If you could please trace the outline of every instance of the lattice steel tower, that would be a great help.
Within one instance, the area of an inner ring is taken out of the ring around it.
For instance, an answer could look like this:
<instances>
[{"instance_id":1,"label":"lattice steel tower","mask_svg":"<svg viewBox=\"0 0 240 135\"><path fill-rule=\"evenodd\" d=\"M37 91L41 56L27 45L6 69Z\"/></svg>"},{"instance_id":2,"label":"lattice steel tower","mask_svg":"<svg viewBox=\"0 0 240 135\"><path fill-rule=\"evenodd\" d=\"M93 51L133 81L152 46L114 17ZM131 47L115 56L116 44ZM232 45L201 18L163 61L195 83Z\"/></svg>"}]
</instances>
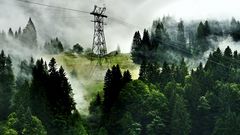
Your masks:
<instances>
[{"instance_id":1,"label":"lattice steel tower","mask_svg":"<svg viewBox=\"0 0 240 135\"><path fill-rule=\"evenodd\" d=\"M107 54L107 50L105 38L104 31L104 27L105 23L104 22L104 18L107 18L106 14L105 16L104 14L106 10L106 7L99 7L95 5L93 12L89 13L94 16L94 20L92 21L94 24L94 33L92 49L93 53L101 57Z\"/></svg>"}]
</instances>

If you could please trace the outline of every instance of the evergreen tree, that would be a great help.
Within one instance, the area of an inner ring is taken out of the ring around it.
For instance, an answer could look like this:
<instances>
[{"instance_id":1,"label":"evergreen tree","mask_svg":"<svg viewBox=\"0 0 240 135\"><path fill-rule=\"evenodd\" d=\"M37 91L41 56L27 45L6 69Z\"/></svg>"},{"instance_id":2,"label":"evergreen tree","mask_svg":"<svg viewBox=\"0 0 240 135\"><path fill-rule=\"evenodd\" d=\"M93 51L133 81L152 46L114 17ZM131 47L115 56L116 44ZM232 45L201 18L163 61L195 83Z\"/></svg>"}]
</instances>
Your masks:
<instances>
[{"instance_id":1,"label":"evergreen tree","mask_svg":"<svg viewBox=\"0 0 240 135\"><path fill-rule=\"evenodd\" d=\"M129 70L125 71L123 74L122 81L123 85L125 85L131 81L132 81L132 78L130 73Z\"/></svg>"},{"instance_id":2,"label":"evergreen tree","mask_svg":"<svg viewBox=\"0 0 240 135\"><path fill-rule=\"evenodd\" d=\"M24 107L20 106L17 110L17 112L14 112L9 115L3 132L4 135L13 135L9 133L13 133L17 135L47 135L45 128L42 123L37 117L33 116L32 115L30 109L25 109Z\"/></svg>"},{"instance_id":3,"label":"evergreen tree","mask_svg":"<svg viewBox=\"0 0 240 135\"><path fill-rule=\"evenodd\" d=\"M10 111L11 107L11 101L13 96L14 88L14 75L12 69L12 62L10 56L6 56L3 50L2 50L0 54L0 109L1 111L0 120L6 119Z\"/></svg>"},{"instance_id":4,"label":"evergreen tree","mask_svg":"<svg viewBox=\"0 0 240 135\"><path fill-rule=\"evenodd\" d=\"M142 43L143 49L144 53L145 52L152 49L151 43L150 40L150 36L148 30L145 29L143 33Z\"/></svg>"},{"instance_id":5,"label":"evergreen tree","mask_svg":"<svg viewBox=\"0 0 240 135\"><path fill-rule=\"evenodd\" d=\"M153 120L147 127L147 133L150 135L164 135L164 132L161 132L164 131L165 126L166 127L162 119L158 116L156 116Z\"/></svg>"},{"instance_id":6,"label":"evergreen tree","mask_svg":"<svg viewBox=\"0 0 240 135\"><path fill-rule=\"evenodd\" d=\"M205 36L209 36L211 34L210 27L208 21L205 21L204 26L204 34Z\"/></svg>"},{"instance_id":7,"label":"evergreen tree","mask_svg":"<svg viewBox=\"0 0 240 135\"><path fill-rule=\"evenodd\" d=\"M104 89L103 87L104 94L103 109L104 112L107 113L109 112L112 105L111 99L112 93L112 73L110 69L108 69L105 76L104 83Z\"/></svg>"},{"instance_id":8,"label":"evergreen tree","mask_svg":"<svg viewBox=\"0 0 240 135\"><path fill-rule=\"evenodd\" d=\"M47 98L47 94L48 78L49 75L47 69L45 68L43 59L36 61L36 65L33 68L32 79L32 83L31 83L29 95L30 99L30 107L32 110L33 115L34 115L41 119L46 126L48 128L51 122L50 112L49 105Z\"/></svg>"},{"instance_id":9,"label":"evergreen tree","mask_svg":"<svg viewBox=\"0 0 240 135\"><path fill-rule=\"evenodd\" d=\"M204 52L208 50L209 46L209 44L207 40L207 36L209 35L210 31L209 32L209 27L207 21L206 24L208 26L205 26L201 21L197 29L197 46L193 49L196 49L193 51L195 51L194 53L198 55L203 53Z\"/></svg>"},{"instance_id":10,"label":"evergreen tree","mask_svg":"<svg viewBox=\"0 0 240 135\"><path fill-rule=\"evenodd\" d=\"M178 29L177 34L177 40L178 44L182 45L180 46L182 49L186 49L186 41L184 29L184 25L182 19L178 24L177 28L178 27L177 31Z\"/></svg>"},{"instance_id":11,"label":"evergreen tree","mask_svg":"<svg viewBox=\"0 0 240 135\"><path fill-rule=\"evenodd\" d=\"M240 132L240 118L239 114L232 112L228 112L227 114L222 116L223 117L218 118L218 120L217 121L212 135L238 135Z\"/></svg>"},{"instance_id":12,"label":"evergreen tree","mask_svg":"<svg viewBox=\"0 0 240 135\"><path fill-rule=\"evenodd\" d=\"M224 56L230 58L232 58L232 51L228 45L224 52Z\"/></svg>"},{"instance_id":13,"label":"evergreen tree","mask_svg":"<svg viewBox=\"0 0 240 135\"><path fill-rule=\"evenodd\" d=\"M153 34L152 35L152 43L154 47L154 49L157 49L160 45L161 47L162 49L164 38L163 40L164 36L163 38L164 31L164 27L162 23L161 22L157 22L155 30Z\"/></svg>"},{"instance_id":14,"label":"evergreen tree","mask_svg":"<svg viewBox=\"0 0 240 135\"><path fill-rule=\"evenodd\" d=\"M37 33L36 28L31 18L29 18L28 23L21 33L23 34L19 35L19 38L22 43L27 47L32 48L37 48Z\"/></svg>"},{"instance_id":15,"label":"evergreen tree","mask_svg":"<svg viewBox=\"0 0 240 135\"><path fill-rule=\"evenodd\" d=\"M131 53L132 58L134 63L141 64L143 56L142 43L142 41L141 36L139 31L135 32L133 39Z\"/></svg>"},{"instance_id":16,"label":"evergreen tree","mask_svg":"<svg viewBox=\"0 0 240 135\"><path fill-rule=\"evenodd\" d=\"M171 126L171 135L189 135L191 127L190 116L186 107L184 101L183 97L182 97L178 95L176 96L176 100L173 110Z\"/></svg>"},{"instance_id":17,"label":"evergreen tree","mask_svg":"<svg viewBox=\"0 0 240 135\"><path fill-rule=\"evenodd\" d=\"M36 65L33 69L33 77L32 84L30 90L30 95L31 107L33 111L33 113L37 116L43 121L47 128L48 134L63 134L68 131L69 120L70 120L72 113L75 109L75 103L73 99L73 95L71 86L68 81L65 74L64 70L61 66L58 71L56 67L56 62L54 58L52 58L49 64L49 71L47 65L41 58L41 60L37 60Z\"/></svg>"},{"instance_id":18,"label":"evergreen tree","mask_svg":"<svg viewBox=\"0 0 240 135\"><path fill-rule=\"evenodd\" d=\"M83 47L79 44L77 42L77 44L73 46L73 52L80 54L83 53Z\"/></svg>"},{"instance_id":19,"label":"evergreen tree","mask_svg":"<svg viewBox=\"0 0 240 135\"><path fill-rule=\"evenodd\" d=\"M199 134L203 135L207 135L211 134L212 130L211 129L210 112L211 107L208 100L207 101L206 97L202 96L199 99L199 105L197 107L197 111L198 119L199 121L197 125L198 133Z\"/></svg>"},{"instance_id":20,"label":"evergreen tree","mask_svg":"<svg viewBox=\"0 0 240 135\"><path fill-rule=\"evenodd\" d=\"M150 37L148 30L145 29L143 33L142 44L143 57L142 61L151 61L153 59L153 55L152 50L153 50L153 46L151 42Z\"/></svg>"},{"instance_id":21,"label":"evergreen tree","mask_svg":"<svg viewBox=\"0 0 240 135\"><path fill-rule=\"evenodd\" d=\"M172 73L170 68L167 62L164 62L162 67L162 71L160 75L160 83L163 88L168 82L170 82L172 79L172 74L170 73Z\"/></svg>"},{"instance_id":22,"label":"evergreen tree","mask_svg":"<svg viewBox=\"0 0 240 135\"><path fill-rule=\"evenodd\" d=\"M45 49L47 53L52 54L58 54L63 52L64 50L64 48L62 42L57 38L53 39L51 39L50 42L46 42L44 46L44 50ZM74 51L80 51L80 52L84 50L80 50L84 48L79 48L79 47L77 44L74 49L73 47Z\"/></svg>"},{"instance_id":23,"label":"evergreen tree","mask_svg":"<svg viewBox=\"0 0 240 135\"><path fill-rule=\"evenodd\" d=\"M139 78L138 79L142 81L147 81L147 65L145 61L143 62L142 63L140 67L139 76Z\"/></svg>"},{"instance_id":24,"label":"evergreen tree","mask_svg":"<svg viewBox=\"0 0 240 135\"><path fill-rule=\"evenodd\" d=\"M11 27L10 29L9 27L8 36L13 37L14 37L14 34Z\"/></svg>"},{"instance_id":25,"label":"evergreen tree","mask_svg":"<svg viewBox=\"0 0 240 135\"><path fill-rule=\"evenodd\" d=\"M188 74L188 68L184 60L184 59L183 57L180 63L179 70L178 78L180 78L176 81L182 84L184 84L185 80L185 78Z\"/></svg>"}]
</instances>

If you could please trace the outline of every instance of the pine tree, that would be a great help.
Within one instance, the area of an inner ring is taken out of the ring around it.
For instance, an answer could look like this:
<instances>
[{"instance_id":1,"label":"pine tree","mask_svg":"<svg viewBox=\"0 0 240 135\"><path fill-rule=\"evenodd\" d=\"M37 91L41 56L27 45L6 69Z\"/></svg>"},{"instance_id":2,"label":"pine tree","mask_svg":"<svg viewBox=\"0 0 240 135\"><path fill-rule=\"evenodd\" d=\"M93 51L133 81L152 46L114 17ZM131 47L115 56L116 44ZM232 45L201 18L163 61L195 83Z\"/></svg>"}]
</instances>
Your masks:
<instances>
[{"instance_id":1,"label":"pine tree","mask_svg":"<svg viewBox=\"0 0 240 135\"><path fill-rule=\"evenodd\" d=\"M207 31L208 28L206 27L205 26L201 21L200 23L197 30L197 46L194 51L196 52L194 53L198 55L201 54L206 51L207 51L209 47L206 36L208 36Z\"/></svg>"},{"instance_id":2,"label":"pine tree","mask_svg":"<svg viewBox=\"0 0 240 135\"><path fill-rule=\"evenodd\" d=\"M145 29L143 33L142 44L142 51L143 55L142 58L142 62L145 61L150 61L152 58L152 53L149 53L152 51L153 47L150 40L150 36L148 30Z\"/></svg>"},{"instance_id":3,"label":"pine tree","mask_svg":"<svg viewBox=\"0 0 240 135\"><path fill-rule=\"evenodd\" d=\"M172 73L170 68L167 62L164 62L162 67L162 71L160 75L160 83L163 88L168 82L170 82L172 79L172 74L170 73Z\"/></svg>"},{"instance_id":4,"label":"pine tree","mask_svg":"<svg viewBox=\"0 0 240 135\"><path fill-rule=\"evenodd\" d=\"M46 126L49 127L50 124L52 119L51 118L49 104L47 98L47 93L48 89L47 89L49 76L48 72L45 68L43 59L41 59L36 61L36 65L33 67L32 78L32 83L31 83L29 95L30 99L30 107L32 110L33 115L34 115L41 119Z\"/></svg>"},{"instance_id":5,"label":"pine tree","mask_svg":"<svg viewBox=\"0 0 240 135\"><path fill-rule=\"evenodd\" d=\"M211 33L210 27L208 21L205 21L204 26L204 34L205 36L209 36Z\"/></svg>"},{"instance_id":6,"label":"pine tree","mask_svg":"<svg viewBox=\"0 0 240 135\"><path fill-rule=\"evenodd\" d=\"M58 113L61 113L65 115L65 117L67 117L71 115L72 111L76 109L75 106L76 103L74 102L72 89L70 83L69 83L67 78L65 74L65 72L62 66L59 69L59 78L60 82L59 85L60 83L59 96L60 94L58 101L57 101L59 106ZM60 112L61 111L63 112Z\"/></svg>"},{"instance_id":7,"label":"pine tree","mask_svg":"<svg viewBox=\"0 0 240 135\"><path fill-rule=\"evenodd\" d=\"M228 112L228 113L218 118L212 135L227 135L225 134L232 135L238 135L240 132L240 117L238 113L232 112Z\"/></svg>"},{"instance_id":8,"label":"pine tree","mask_svg":"<svg viewBox=\"0 0 240 135\"><path fill-rule=\"evenodd\" d=\"M180 63L179 70L179 74L178 78L179 78L178 82L182 84L184 84L185 80L185 78L188 74L188 68L184 60L184 59L183 57Z\"/></svg>"},{"instance_id":9,"label":"pine tree","mask_svg":"<svg viewBox=\"0 0 240 135\"><path fill-rule=\"evenodd\" d=\"M164 32L163 34L164 30L164 27L162 23L161 22L157 22L155 30L153 34L152 35L152 43L154 47L154 49L157 49L158 47L163 45L163 39L164 37L163 36Z\"/></svg>"},{"instance_id":10,"label":"pine tree","mask_svg":"<svg viewBox=\"0 0 240 135\"><path fill-rule=\"evenodd\" d=\"M9 27L8 36L13 37L14 37L14 34L11 27L10 29Z\"/></svg>"},{"instance_id":11,"label":"pine tree","mask_svg":"<svg viewBox=\"0 0 240 135\"><path fill-rule=\"evenodd\" d=\"M204 25L202 22L200 22L198 27L197 30L197 38L200 39L204 38L205 34L204 32L205 32L204 28L205 30Z\"/></svg>"},{"instance_id":12,"label":"pine tree","mask_svg":"<svg viewBox=\"0 0 240 135\"><path fill-rule=\"evenodd\" d=\"M20 106L16 111L16 112L11 113L8 117L8 119L6 123L6 128L4 132L4 135L10 135L6 133L12 130L13 131L17 132L16 133L16 134L23 135L47 135L45 128L40 120L35 116L33 116L30 110L30 108L27 108L27 109L22 106ZM11 130L9 130L10 128Z\"/></svg>"},{"instance_id":13,"label":"pine tree","mask_svg":"<svg viewBox=\"0 0 240 135\"><path fill-rule=\"evenodd\" d=\"M230 58L232 58L232 51L228 45L224 52L224 56Z\"/></svg>"},{"instance_id":14,"label":"pine tree","mask_svg":"<svg viewBox=\"0 0 240 135\"><path fill-rule=\"evenodd\" d=\"M178 24L177 39L178 44L179 44L182 46L179 48L186 49L186 41L184 29L184 25L182 19Z\"/></svg>"},{"instance_id":15,"label":"pine tree","mask_svg":"<svg viewBox=\"0 0 240 135\"><path fill-rule=\"evenodd\" d=\"M132 78L130 73L128 69L127 72L126 70L123 74L122 82L124 86L125 85L131 81L132 81Z\"/></svg>"},{"instance_id":16,"label":"pine tree","mask_svg":"<svg viewBox=\"0 0 240 135\"><path fill-rule=\"evenodd\" d=\"M112 105L111 99L112 93L112 73L110 69L108 69L105 76L104 83L104 89L103 87L104 95L103 106L103 110L105 113L109 113L110 109Z\"/></svg>"},{"instance_id":17,"label":"pine tree","mask_svg":"<svg viewBox=\"0 0 240 135\"><path fill-rule=\"evenodd\" d=\"M199 103L197 107L197 116L198 114L197 118L199 121L196 125L198 126L196 126L198 130L198 134L204 135L208 135L211 134L211 127L210 122L211 124L210 118L211 114L210 116L210 111L211 107L208 100L207 100L205 96L201 96L199 99Z\"/></svg>"},{"instance_id":18,"label":"pine tree","mask_svg":"<svg viewBox=\"0 0 240 135\"><path fill-rule=\"evenodd\" d=\"M138 31L136 32L135 33L133 39L131 51L131 55L134 63L140 64L142 60L143 53L142 46L142 41L141 36L139 31Z\"/></svg>"},{"instance_id":19,"label":"pine tree","mask_svg":"<svg viewBox=\"0 0 240 135\"><path fill-rule=\"evenodd\" d=\"M176 101L174 106L172 118L171 127L171 135L189 135L191 127L190 116L188 112L185 104L184 101L183 97L182 97L178 95L176 97Z\"/></svg>"},{"instance_id":20,"label":"pine tree","mask_svg":"<svg viewBox=\"0 0 240 135\"><path fill-rule=\"evenodd\" d=\"M142 81L147 81L147 65L145 61L143 61L140 67L139 76L139 78L138 79Z\"/></svg>"},{"instance_id":21,"label":"pine tree","mask_svg":"<svg viewBox=\"0 0 240 135\"><path fill-rule=\"evenodd\" d=\"M12 68L12 62L10 56L6 56L3 50L2 50L0 54L0 109L1 111L0 120L6 119L10 111L11 107L11 101L13 96L14 88L14 76Z\"/></svg>"},{"instance_id":22,"label":"pine tree","mask_svg":"<svg viewBox=\"0 0 240 135\"><path fill-rule=\"evenodd\" d=\"M144 53L145 52L152 49L152 46L150 40L150 36L148 30L145 29L143 33L142 43L143 49ZM147 55L146 53L145 55Z\"/></svg>"},{"instance_id":23,"label":"pine tree","mask_svg":"<svg viewBox=\"0 0 240 135\"><path fill-rule=\"evenodd\" d=\"M224 58L223 61L223 65L224 65L229 68L225 68L223 72L224 74L225 72L224 77L228 78L230 74L231 71L230 70L234 63L233 62L233 56L232 51L229 46L225 49L223 57Z\"/></svg>"},{"instance_id":24,"label":"pine tree","mask_svg":"<svg viewBox=\"0 0 240 135\"><path fill-rule=\"evenodd\" d=\"M117 66L113 66L112 69L112 82L113 90L112 88L113 94L113 100L110 102L116 102L118 99L119 94L123 86L122 83L121 79L122 81L122 75L119 65L115 65Z\"/></svg>"},{"instance_id":25,"label":"pine tree","mask_svg":"<svg viewBox=\"0 0 240 135\"><path fill-rule=\"evenodd\" d=\"M26 26L23 30L22 33L19 38L22 43L26 46L30 48L37 48L37 34L35 26L31 18L29 18L28 24Z\"/></svg>"}]
</instances>

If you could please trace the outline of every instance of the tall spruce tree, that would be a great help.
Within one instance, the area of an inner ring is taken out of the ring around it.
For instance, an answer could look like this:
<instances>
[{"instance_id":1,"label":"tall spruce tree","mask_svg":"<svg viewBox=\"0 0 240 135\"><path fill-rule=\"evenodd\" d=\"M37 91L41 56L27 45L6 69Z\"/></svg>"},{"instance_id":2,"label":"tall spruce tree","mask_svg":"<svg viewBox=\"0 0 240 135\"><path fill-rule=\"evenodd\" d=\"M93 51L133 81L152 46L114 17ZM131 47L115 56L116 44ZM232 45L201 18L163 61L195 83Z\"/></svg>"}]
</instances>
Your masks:
<instances>
[{"instance_id":1,"label":"tall spruce tree","mask_svg":"<svg viewBox=\"0 0 240 135\"><path fill-rule=\"evenodd\" d=\"M186 107L184 100L182 96L177 95L176 97L176 101L174 106L173 111L171 125L171 135L189 135L191 127L190 116Z\"/></svg>"},{"instance_id":2,"label":"tall spruce tree","mask_svg":"<svg viewBox=\"0 0 240 135\"><path fill-rule=\"evenodd\" d=\"M11 107L11 102L13 94L14 88L14 75L12 69L12 62L10 56L6 56L3 50L2 50L0 54L0 109L1 111L0 120L6 119L10 111Z\"/></svg>"},{"instance_id":3,"label":"tall spruce tree","mask_svg":"<svg viewBox=\"0 0 240 135\"><path fill-rule=\"evenodd\" d=\"M142 41L141 36L139 31L135 32L133 39L131 51L131 55L134 63L141 64L143 56L143 54Z\"/></svg>"},{"instance_id":4,"label":"tall spruce tree","mask_svg":"<svg viewBox=\"0 0 240 135\"><path fill-rule=\"evenodd\" d=\"M185 49L186 49L186 41L184 29L184 24L182 20L178 23L178 24L177 28L178 26L177 33L177 41L180 46L180 48Z\"/></svg>"},{"instance_id":5,"label":"tall spruce tree","mask_svg":"<svg viewBox=\"0 0 240 135\"><path fill-rule=\"evenodd\" d=\"M112 73L110 69L108 69L105 76L104 83L104 87L103 89L104 93L103 108L103 112L108 113L109 113L109 112L111 108L112 104L111 100L113 99L111 99L112 93Z\"/></svg>"}]
</instances>

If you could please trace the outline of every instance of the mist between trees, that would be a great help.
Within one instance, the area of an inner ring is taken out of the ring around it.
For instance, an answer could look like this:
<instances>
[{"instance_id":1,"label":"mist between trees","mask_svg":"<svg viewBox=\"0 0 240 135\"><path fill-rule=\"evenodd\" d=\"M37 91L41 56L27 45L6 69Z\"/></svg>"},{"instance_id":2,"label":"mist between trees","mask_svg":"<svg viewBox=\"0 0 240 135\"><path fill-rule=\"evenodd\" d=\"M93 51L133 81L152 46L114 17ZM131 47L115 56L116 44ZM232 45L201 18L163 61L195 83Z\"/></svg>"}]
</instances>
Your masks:
<instances>
[{"instance_id":1,"label":"mist between trees","mask_svg":"<svg viewBox=\"0 0 240 135\"><path fill-rule=\"evenodd\" d=\"M10 27L8 34L1 32L0 39L1 43L0 64L0 128L0 133L4 135L46 135L83 135L87 134L96 135L185 135L220 135L229 134L234 135L239 133L239 120L240 82L239 71L240 56L237 51L240 31L240 23L234 18L230 21L221 21L213 20L186 22L182 20L178 22L170 17L164 17L153 22L151 30L144 30L143 37L138 30L134 35L130 59L136 65L140 65L139 78L135 80L132 79L131 70L121 71L121 65L112 65L104 74L106 78L102 78L103 89L96 88L97 92L89 100L85 100L83 96L73 96L77 94L89 93L82 87L81 80L76 77L74 71L67 71L50 56L68 55L72 57L83 57L87 59L92 52L84 48L79 44L75 44L72 48L67 48L60 39L55 37L43 45L39 44L37 38L37 29L31 18L24 29L19 28L15 33ZM79 113L77 106L85 106L86 115ZM81 89L80 93L75 93L74 89ZM109 57L117 57L118 54L107 56Z\"/></svg>"}]
</instances>

